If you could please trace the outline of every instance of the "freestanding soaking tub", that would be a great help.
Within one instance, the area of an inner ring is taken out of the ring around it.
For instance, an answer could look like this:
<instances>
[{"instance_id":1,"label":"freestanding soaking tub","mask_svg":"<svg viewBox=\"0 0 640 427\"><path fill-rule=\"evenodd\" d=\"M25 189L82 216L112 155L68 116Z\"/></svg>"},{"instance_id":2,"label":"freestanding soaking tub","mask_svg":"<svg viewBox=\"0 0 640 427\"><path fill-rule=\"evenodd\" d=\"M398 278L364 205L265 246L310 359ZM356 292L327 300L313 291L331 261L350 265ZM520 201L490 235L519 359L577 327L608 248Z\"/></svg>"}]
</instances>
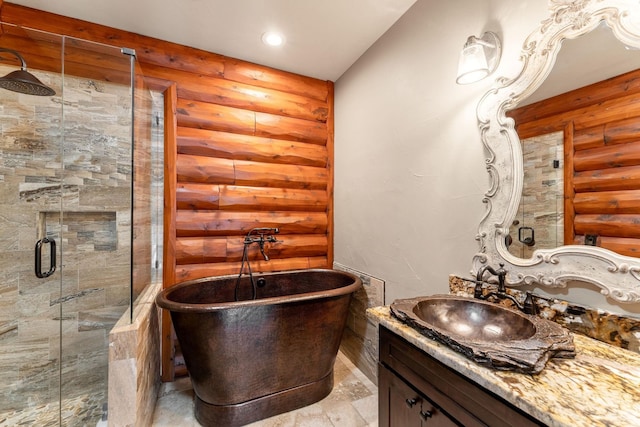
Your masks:
<instances>
[{"instance_id":1,"label":"freestanding soaking tub","mask_svg":"<svg viewBox=\"0 0 640 427\"><path fill-rule=\"evenodd\" d=\"M199 279L181 283L161 291L156 300L159 306L170 311L175 330L195 392L195 417L204 426L239 426L317 402L329 394L333 386L333 368L346 322L351 296L362 284L360 278L345 272L315 269L261 274L254 274L256 298L252 299L252 286L248 277L243 277L238 288L238 301L235 301L236 276Z\"/></svg>"}]
</instances>

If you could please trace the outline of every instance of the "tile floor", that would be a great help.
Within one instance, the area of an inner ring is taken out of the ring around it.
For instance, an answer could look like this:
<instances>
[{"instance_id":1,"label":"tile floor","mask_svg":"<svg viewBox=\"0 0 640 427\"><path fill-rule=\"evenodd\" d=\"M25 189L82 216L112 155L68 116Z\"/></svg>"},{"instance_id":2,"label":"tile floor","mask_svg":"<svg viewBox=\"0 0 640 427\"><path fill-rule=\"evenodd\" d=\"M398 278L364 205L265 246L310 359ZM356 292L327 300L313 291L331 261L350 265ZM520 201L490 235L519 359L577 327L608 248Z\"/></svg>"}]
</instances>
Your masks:
<instances>
[{"instance_id":1,"label":"tile floor","mask_svg":"<svg viewBox=\"0 0 640 427\"><path fill-rule=\"evenodd\" d=\"M343 354L339 352L334 369L334 387L331 393L324 399L312 405L290 412L279 415L248 425L252 427L378 427L377 387ZM160 427L195 427L199 426L193 415L193 391L188 378L183 378L171 383L163 384L156 406L154 415L153 426Z\"/></svg>"}]
</instances>

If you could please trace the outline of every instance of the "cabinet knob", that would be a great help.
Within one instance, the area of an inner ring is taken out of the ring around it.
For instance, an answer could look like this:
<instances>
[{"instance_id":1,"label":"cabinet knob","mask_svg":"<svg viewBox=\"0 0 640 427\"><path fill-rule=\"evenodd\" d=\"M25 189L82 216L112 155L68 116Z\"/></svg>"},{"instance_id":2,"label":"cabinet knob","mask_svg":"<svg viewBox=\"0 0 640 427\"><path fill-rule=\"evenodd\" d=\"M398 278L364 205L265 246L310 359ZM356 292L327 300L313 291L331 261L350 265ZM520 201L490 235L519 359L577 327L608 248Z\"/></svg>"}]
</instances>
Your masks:
<instances>
[{"instance_id":1,"label":"cabinet knob","mask_svg":"<svg viewBox=\"0 0 640 427\"><path fill-rule=\"evenodd\" d=\"M406 405L410 408L414 406L417 402L418 404L419 399L417 397L415 398L407 398L405 401Z\"/></svg>"},{"instance_id":2,"label":"cabinet knob","mask_svg":"<svg viewBox=\"0 0 640 427\"><path fill-rule=\"evenodd\" d=\"M430 410L426 411L420 411L420 415L422 419L426 421L427 419L432 417L433 414L432 411L428 411Z\"/></svg>"}]
</instances>

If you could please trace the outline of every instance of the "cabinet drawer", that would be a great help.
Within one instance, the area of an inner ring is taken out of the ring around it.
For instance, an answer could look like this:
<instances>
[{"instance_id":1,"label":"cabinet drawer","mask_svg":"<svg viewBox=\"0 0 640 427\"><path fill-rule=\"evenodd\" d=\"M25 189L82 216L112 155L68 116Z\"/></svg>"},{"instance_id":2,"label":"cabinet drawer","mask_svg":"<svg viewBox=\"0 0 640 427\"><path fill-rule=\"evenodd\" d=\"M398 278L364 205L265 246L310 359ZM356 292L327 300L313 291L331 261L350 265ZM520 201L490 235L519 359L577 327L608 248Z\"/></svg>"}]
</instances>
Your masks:
<instances>
[{"instance_id":1,"label":"cabinet drawer","mask_svg":"<svg viewBox=\"0 0 640 427\"><path fill-rule=\"evenodd\" d=\"M447 367L435 359L384 327L380 325L380 362L430 399L464 426L485 426L508 427L545 426L541 423L501 398L455 371Z\"/></svg>"}]
</instances>

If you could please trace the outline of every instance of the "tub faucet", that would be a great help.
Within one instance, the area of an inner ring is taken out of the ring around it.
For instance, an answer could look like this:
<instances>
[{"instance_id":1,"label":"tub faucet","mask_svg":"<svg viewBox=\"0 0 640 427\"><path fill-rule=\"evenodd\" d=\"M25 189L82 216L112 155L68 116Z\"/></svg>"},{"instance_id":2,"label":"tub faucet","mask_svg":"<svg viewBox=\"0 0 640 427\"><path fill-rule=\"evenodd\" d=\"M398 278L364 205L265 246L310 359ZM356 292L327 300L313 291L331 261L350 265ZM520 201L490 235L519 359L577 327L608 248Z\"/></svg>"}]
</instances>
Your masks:
<instances>
[{"instance_id":1,"label":"tub faucet","mask_svg":"<svg viewBox=\"0 0 640 427\"><path fill-rule=\"evenodd\" d=\"M265 242L278 242L274 235L279 233L279 228L271 228L261 227L259 228L254 228L249 231L245 237L244 241L245 247L253 243L258 243L261 253L265 261L269 261L269 258L265 251Z\"/></svg>"},{"instance_id":2,"label":"tub faucet","mask_svg":"<svg viewBox=\"0 0 640 427\"><path fill-rule=\"evenodd\" d=\"M265 242L278 242L274 235L279 233L279 228L272 228L260 227L251 229L245 236L244 241L244 245L240 270L236 280L235 289L235 301L239 301L239 289L244 270L245 263L246 264L251 285L252 291L252 299L257 299L257 288L258 284L254 280L249 259L248 251L251 244L256 243L259 245L260 251L265 261L269 261L269 258L265 251ZM259 283L262 280L258 279Z\"/></svg>"},{"instance_id":3,"label":"tub faucet","mask_svg":"<svg viewBox=\"0 0 640 427\"><path fill-rule=\"evenodd\" d=\"M476 276L474 292L474 298L485 300L493 296L499 299L510 299L518 309L526 314L537 315L537 307L534 301L533 296L530 292L526 292L526 297L524 303L520 304L516 298L506 292L506 286L505 282L507 272L504 268L504 264L500 263L499 269L497 270L488 265L481 267L478 271ZM497 291L492 291L486 295L482 295L482 290L483 278L486 272L487 271L498 277L498 287Z\"/></svg>"}]
</instances>

